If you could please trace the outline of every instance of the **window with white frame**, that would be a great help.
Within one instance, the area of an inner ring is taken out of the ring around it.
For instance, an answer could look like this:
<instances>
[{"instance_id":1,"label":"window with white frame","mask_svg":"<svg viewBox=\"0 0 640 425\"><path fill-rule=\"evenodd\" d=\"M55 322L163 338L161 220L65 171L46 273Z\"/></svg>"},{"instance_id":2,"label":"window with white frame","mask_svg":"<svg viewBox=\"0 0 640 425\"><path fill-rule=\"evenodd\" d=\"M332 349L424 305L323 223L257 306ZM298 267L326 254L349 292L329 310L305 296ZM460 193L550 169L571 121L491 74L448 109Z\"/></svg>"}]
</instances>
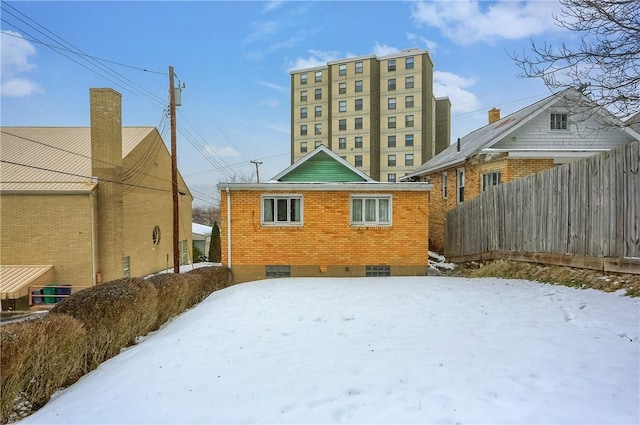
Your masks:
<instances>
[{"instance_id":1,"label":"window with white frame","mask_svg":"<svg viewBox=\"0 0 640 425\"><path fill-rule=\"evenodd\" d=\"M357 129L362 129L363 127L363 118L362 118L359 117L354 119L354 128Z\"/></svg>"},{"instance_id":2,"label":"window with white frame","mask_svg":"<svg viewBox=\"0 0 640 425\"><path fill-rule=\"evenodd\" d=\"M392 60L388 60L388 71L395 71L396 69L396 60L394 59L390 59Z\"/></svg>"},{"instance_id":3,"label":"window with white frame","mask_svg":"<svg viewBox=\"0 0 640 425\"><path fill-rule=\"evenodd\" d=\"M390 182L396 182L396 174L394 173L388 173L387 176L387 181Z\"/></svg>"},{"instance_id":4,"label":"window with white frame","mask_svg":"<svg viewBox=\"0 0 640 425\"><path fill-rule=\"evenodd\" d=\"M497 172L493 172L485 173L482 174L482 191L486 191L489 187L497 185L501 183L501 173L502 172L498 171Z\"/></svg>"},{"instance_id":5,"label":"window with white frame","mask_svg":"<svg viewBox=\"0 0 640 425\"><path fill-rule=\"evenodd\" d=\"M315 100L321 100L322 98L322 89L320 88L316 89L315 90Z\"/></svg>"},{"instance_id":6,"label":"window with white frame","mask_svg":"<svg viewBox=\"0 0 640 425\"><path fill-rule=\"evenodd\" d=\"M412 115L406 115L405 118L405 127L413 127L414 125L414 116Z\"/></svg>"},{"instance_id":7,"label":"window with white frame","mask_svg":"<svg viewBox=\"0 0 640 425\"><path fill-rule=\"evenodd\" d=\"M414 144L414 135L412 134L406 134L405 137L405 146L408 147L413 146Z\"/></svg>"},{"instance_id":8,"label":"window with white frame","mask_svg":"<svg viewBox=\"0 0 640 425\"><path fill-rule=\"evenodd\" d=\"M457 203L461 203L464 202L464 198L465 176L465 169L461 168L457 170Z\"/></svg>"},{"instance_id":9,"label":"window with white frame","mask_svg":"<svg viewBox=\"0 0 640 425\"><path fill-rule=\"evenodd\" d=\"M346 112L347 110L347 101L339 101L339 112Z\"/></svg>"},{"instance_id":10,"label":"window with white frame","mask_svg":"<svg viewBox=\"0 0 640 425\"><path fill-rule=\"evenodd\" d=\"M305 72L304 74L300 74L300 84L307 84L307 75Z\"/></svg>"},{"instance_id":11,"label":"window with white frame","mask_svg":"<svg viewBox=\"0 0 640 425\"><path fill-rule=\"evenodd\" d=\"M301 125L300 128L300 135L307 135L307 125Z\"/></svg>"},{"instance_id":12,"label":"window with white frame","mask_svg":"<svg viewBox=\"0 0 640 425\"><path fill-rule=\"evenodd\" d=\"M394 154L389 154L388 157L388 161L387 165L390 167L396 166L396 155Z\"/></svg>"},{"instance_id":13,"label":"window with white frame","mask_svg":"<svg viewBox=\"0 0 640 425\"><path fill-rule=\"evenodd\" d=\"M339 67L339 75L343 76L346 75L347 71L347 65L345 64L340 64Z\"/></svg>"},{"instance_id":14,"label":"window with white frame","mask_svg":"<svg viewBox=\"0 0 640 425\"><path fill-rule=\"evenodd\" d=\"M391 195L352 195L351 200L351 224L356 226L360 225L387 226L391 225L392 209L392 200Z\"/></svg>"},{"instance_id":15,"label":"window with white frame","mask_svg":"<svg viewBox=\"0 0 640 425\"><path fill-rule=\"evenodd\" d=\"M322 82L322 71L316 71L315 74L315 82Z\"/></svg>"},{"instance_id":16,"label":"window with white frame","mask_svg":"<svg viewBox=\"0 0 640 425\"><path fill-rule=\"evenodd\" d=\"M339 140L339 149L346 149L346 138L344 137L340 137Z\"/></svg>"},{"instance_id":17,"label":"window with white frame","mask_svg":"<svg viewBox=\"0 0 640 425\"><path fill-rule=\"evenodd\" d=\"M356 148L362 148L363 146L363 137L361 136L356 136L354 140L355 149Z\"/></svg>"},{"instance_id":18,"label":"window with white frame","mask_svg":"<svg viewBox=\"0 0 640 425\"><path fill-rule=\"evenodd\" d=\"M388 117L388 128L396 128L396 118L395 116L393 117Z\"/></svg>"},{"instance_id":19,"label":"window with white frame","mask_svg":"<svg viewBox=\"0 0 640 425\"><path fill-rule=\"evenodd\" d=\"M405 69L413 69L414 67L414 57L409 57L405 58Z\"/></svg>"},{"instance_id":20,"label":"window with white frame","mask_svg":"<svg viewBox=\"0 0 640 425\"><path fill-rule=\"evenodd\" d=\"M315 127L314 134L318 135L322 134L322 124L320 123L316 123L314 127Z\"/></svg>"},{"instance_id":21,"label":"window with white frame","mask_svg":"<svg viewBox=\"0 0 640 425\"><path fill-rule=\"evenodd\" d=\"M315 106L315 117L321 117L322 115L322 106Z\"/></svg>"},{"instance_id":22,"label":"window with white frame","mask_svg":"<svg viewBox=\"0 0 640 425\"><path fill-rule=\"evenodd\" d=\"M413 166L414 164L414 155L412 154L405 154L405 166Z\"/></svg>"},{"instance_id":23,"label":"window with white frame","mask_svg":"<svg viewBox=\"0 0 640 425\"><path fill-rule=\"evenodd\" d=\"M388 138L388 147L396 147L396 136L394 135L389 135Z\"/></svg>"},{"instance_id":24,"label":"window with white frame","mask_svg":"<svg viewBox=\"0 0 640 425\"><path fill-rule=\"evenodd\" d=\"M300 93L300 101L307 101L307 90L301 90Z\"/></svg>"},{"instance_id":25,"label":"window with white frame","mask_svg":"<svg viewBox=\"0 0 640 425\"><path fill-rule=\"evenodd\" d=\"M308 114L308 111L306 107L304 107L300 109L300 118L307 118Z\"/></svg>"},{"instance_id":26,"label":"window with white frame","mask_svg":"<svg viewBox=\"0 0 640 425\"><path fill-rule=\"evenodd\" d=\"M355 99L354 104L354 109L357 111L363 110L363 99Z\"/></svg>"},{"instance_id":27,"label":"window with white frame","mask_svg":"<svg viewBox=\"0 0 640 425\"><path fill-rule=\"evenodd\" d=\"M339 94L346 94L347 88L347 83L345 82L340 82L339 85Z\"/></svg>"},{"instance_id":28,"label":"window with white frame","mask_svg":"<svg viewBox=\"0 0 640 425\"><path fill-rule=\"evenodd\" d=\"M262 212L261 216L263 225L303 225L302 216L303 200L302 195L262 195Z\"/></svg>"},{"instance_id":29,"label":"window with white frame","mask_svg":"<svg viewBox=\"0 0 640 425\"><path fill-rule=\"evenodd\" d=\"M361 80L356 80L354 84L355 84L355 92L362 92L363 90L363 81Z\"/></svg>"},{"instance_id":30,"label":"window with white frame","mask_svg":"<svg viewBox=\"0 0 640 425\"><path fill-rule=\"evenodd\" d=\"M410 88L414 88L414 77L412 76L407 76L409 77L405 77L405 88L409 89Z\"/></svg>"},{"instance_id":31,"label":"window with white frame","mask_svg":"<svg viewBox=\"0 0 640 425\"><path fill-rule=\"evenodd\" d=\"M396 98L389 98L388 101L388 108L389 110L393 110L396 109Z\"/></svg>"},{"instance_id":32,"label":"window with white frame","mask_svg":"<svg viewBox=\"0 0 640 425\"><path fill-rule=\"evenodd\" d=\"M363 156L361 155L355 155L354 158L354 165L357 167L362 167L363 163Z\"/></svg>"},{"instance_id":33,"label":"window with white frame","mask_svg":"<svg viewBox=\"0 0 640 425\"><path fill-rule=\"evenodd\" d=\"M568 130L568 117L566 113L550 113L550 130Z\"/></svg>"},{"instance_id":34,"label":"window with white frame","mask_svg":"<svg viewBox=\"0 0 640 425\"><path fill-rule=\"evenodd\" d=\"M308 151L307 142L305 141L300 143L300 152L303 153L307 152Z\"/></svg>"},{"instance_id":35,"label":"window with white frame","mask_svg":"<svg viewBox=\"0 0 640 425\"><path fill-rule=\"evenodd\" d=\"M414 97L413 95L409 95L405 97L405 106L406 108L410 108L414 107Z\"/></svg>"},{"instance_id":36,"label":"window with white frame","mask_svg":"<svg viewBox=\"0 0 640 425\"><path fill-rule=\"evenodd\" d=\"M447 181L447 173L446 171L442 173L442 199L446 199L447 197L448 182Z\"/></svg>"},{"instance_id":37,"label":"window with white frame","mask_svg":"<svg viewBox=\"0 0 640 425\"><path fill-rule=\"evenodd\" d=\"M362 73L363 71L363 62L359 61L357 62L355 62L355 72L358 73Z\"/></svg>"},{"instance_id":38,"label":"window with white frame","mask_svg":"<svg viewBox=\"0 0 640 425\"><path fill-rule=\"evenodd\" d=\"M396 79L389 79L388 82L388 90L391 91L396 90Z\"/></svg>"}]
</instances>

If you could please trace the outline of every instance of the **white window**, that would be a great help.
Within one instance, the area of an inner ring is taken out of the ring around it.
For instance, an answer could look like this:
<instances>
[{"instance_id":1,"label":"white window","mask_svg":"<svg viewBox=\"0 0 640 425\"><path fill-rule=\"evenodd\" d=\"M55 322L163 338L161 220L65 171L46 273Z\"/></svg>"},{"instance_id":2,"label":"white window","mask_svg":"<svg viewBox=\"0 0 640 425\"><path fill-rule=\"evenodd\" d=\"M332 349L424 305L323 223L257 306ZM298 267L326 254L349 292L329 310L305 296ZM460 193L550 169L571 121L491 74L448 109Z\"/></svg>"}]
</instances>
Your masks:
<instances>
[{"instance_id":1,"label":"white window","mask_svg":"<svg viewBox=\"0 0 640 425\"><path fill-rule=\"evenodd\" d=\"M262 196L262 225L302 225L302 210L303 204L301 195L288 195L284 196L268 195Z\"/></svg>"},{"instance_id":2,"label":"white window","mask_svg":"<svg viewBox=\"0 0 640 425\"><path fill-rule=\"evenodd\" d=\"M346 94L347 88L347 84L346 82L342 82L340 83L339 84L339 94Z\"/></svg>"},{"instance_id":3,"label":"white window","mask_svg":"<svg viewBox=\"0 0 640 425\"><path fill-rule=\"evenodd\" d=\"M394 173L389 173L387 176L387 181L390 182L396 182L396 174Z\"/></svg>"},{"instance_id":4,"label":"white window","mask_svg":"<svg viewBox=\"0 0 640 425\"><path fill-rule=\"evenodd\" d=\"M340 64L339 67L339 75L344 76L342 75L346 75L347 71L347 65L345 64Z\"/></svg>"},{"instance_id":5,"label":"white window","mask_svg":"<svg viewBox=\"0 0 640 425\"><path fill-rule=\"evenodd\" d=\"M339 101L339 112L346 112L347 110L347 101Z\"/></svg>"},{"instance_id":6,"label":"white window","mask_svg":"<svg viewBox=\"0 0 640 425\"><path fill-rule=\"evenodd\" d=\"M465 177L464 170L465 169L461 168L457 170L457 203L461 203L464 202L464 193Z\"/></svg>"},{"instance_id":7,"label":"white window","mask_svg":"<svg viewBox=\"0 0 640 425\"><path fill-rule=\"evenodd\" d=\"M482 175L482 191L484 191L490 187L493 186L497 185L501 183L501 173L502 172L498 171L497 172L493 172L485 173Z\"/></svg>"},{"instance_id":8,"label":"white window","mask_svg":"<svg viewBox=\"0 0 640 425\"><path fill-rule=\"evenodd\" d=\"M307 75L306 73L304 74L300 74L300 84L307 84Z\"/></svg>"},{"instance_id":9,"label":"white window","mask_svg":"<svg viewBox=\"0 0 640 425\"><path fill-rule=\"evenodd\" d=\"M383 225L387 226L391 225L392 208L391 195L353 195L351 199L351 225Z\"/></svg>"},{"instance_id":10,"label":"white window","mask_svg":"<svg viewBox=\"0 0 640 425\"><path fill-rule=\"evenodd\" d=\"M307 152L308 147L307 146L307 142L301 142L300 148L300 152L303 153Z\"/></svg>"},{"instance_id":11,"label":"white window","mask_svg":"<svg viewBox=\"0 0 640 425\"><path fill-rule=\"evenodd\" d=\"M447 198L447 172L443 172L442 175L442 198L445 199Z\"/></svg>"},{"instance_id":12,"label":"white window","mask_svg":"<svg viewBox=\"0 0 640 425\"><path fill-rule=\"evenodd\" d=\"M363 62L359 62L361 61L355 63L355 72L358 73L362 73L363 71Z\"/></svg>"},{"instance_id":13,"label":"white window","mask_svg":"<svg viewBox=\"0 0 640 425\"><path fill-rule=\"evenodd\" d=\"M566 113L550 113L550 130L568 130L568 121L567 123L568 118Z\"/></svg>"},{"instance_id":14,"label":"white window","mask_svg":"<svg viewBox=\"0 0 640 425\"><path fill-rule=\"evenodd\" d=\"M315 74L315 82L322 82L322 71L316 71Z\"/></svg>"}]
</instances>

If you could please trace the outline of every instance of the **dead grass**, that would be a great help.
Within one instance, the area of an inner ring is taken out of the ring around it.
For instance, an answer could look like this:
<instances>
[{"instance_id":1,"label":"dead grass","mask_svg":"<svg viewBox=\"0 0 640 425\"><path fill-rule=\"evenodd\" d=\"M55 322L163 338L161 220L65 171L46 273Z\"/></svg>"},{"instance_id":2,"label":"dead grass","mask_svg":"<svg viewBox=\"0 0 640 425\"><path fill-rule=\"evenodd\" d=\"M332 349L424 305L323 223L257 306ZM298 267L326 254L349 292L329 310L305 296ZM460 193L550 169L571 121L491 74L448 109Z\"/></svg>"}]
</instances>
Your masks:
<instances>
[{"instance_id":1,"label":"dead grass","mask_svg":"<svg viewBox=\"0 0 640 425\"><path fill-rule=\"evenodd\" d=\"M474 277L493 277L513 279L523 279L584 289L590 288L607 292L612 292L623 289L627 296L635 297L640 296L640 276L631 274L606 274L593 270L572 268L568 267L501 260L497 260L483 264L474 262L457 264L455 268L445 273L451 276Z\"/></svg>"}]
</instances>

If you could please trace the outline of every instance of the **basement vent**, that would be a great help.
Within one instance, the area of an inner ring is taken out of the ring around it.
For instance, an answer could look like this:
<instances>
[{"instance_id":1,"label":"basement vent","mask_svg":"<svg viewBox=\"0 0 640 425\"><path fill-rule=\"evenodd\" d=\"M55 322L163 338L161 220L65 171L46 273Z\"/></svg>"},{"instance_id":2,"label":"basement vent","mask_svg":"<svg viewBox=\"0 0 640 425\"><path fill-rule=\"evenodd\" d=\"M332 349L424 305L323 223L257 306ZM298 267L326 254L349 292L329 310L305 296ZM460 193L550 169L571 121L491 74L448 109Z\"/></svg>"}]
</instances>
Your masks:
<instances>
[{"instance_id":1,"label":"basement vent","mask_svg":"<svg viewBox=\"0 0 640 425\"><path fill-rule=\"evenodd\" d=\"M291 267L287 265L266 265L266 278L270 278L291 277Z\"/></svg>"},{"instance_id":2,"label":"basement vent","mask_svg":"<svg viewBox=\"0 0 640 425\"><path fill-rule=\"evenodd\" d=\"M373 265L369 266L366 266L366 277L382 277L391 276L391 272L390 267L389 265Z\"/></svg>"}]
</instances>

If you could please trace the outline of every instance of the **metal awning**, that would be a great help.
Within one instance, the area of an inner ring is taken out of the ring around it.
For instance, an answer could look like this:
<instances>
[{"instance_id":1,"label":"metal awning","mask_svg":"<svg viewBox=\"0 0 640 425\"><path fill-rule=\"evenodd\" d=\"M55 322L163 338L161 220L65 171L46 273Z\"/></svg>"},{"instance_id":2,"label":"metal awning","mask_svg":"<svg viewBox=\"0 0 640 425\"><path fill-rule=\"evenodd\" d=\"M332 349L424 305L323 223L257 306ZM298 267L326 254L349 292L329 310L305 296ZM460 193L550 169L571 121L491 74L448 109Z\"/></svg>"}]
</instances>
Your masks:
<instances>
[{"instance_id":1,"label":"metal awning","mask_svg":"<svg viewBox=\"0 0 640 425\"><path fill-rule=\"evenodd\" d=\"M0 299L16 299L28 295L29 287L31 285L43 286L54 282L54 276L53 265L2 265L0 268Z\"/></svg>"}]
</instances>

